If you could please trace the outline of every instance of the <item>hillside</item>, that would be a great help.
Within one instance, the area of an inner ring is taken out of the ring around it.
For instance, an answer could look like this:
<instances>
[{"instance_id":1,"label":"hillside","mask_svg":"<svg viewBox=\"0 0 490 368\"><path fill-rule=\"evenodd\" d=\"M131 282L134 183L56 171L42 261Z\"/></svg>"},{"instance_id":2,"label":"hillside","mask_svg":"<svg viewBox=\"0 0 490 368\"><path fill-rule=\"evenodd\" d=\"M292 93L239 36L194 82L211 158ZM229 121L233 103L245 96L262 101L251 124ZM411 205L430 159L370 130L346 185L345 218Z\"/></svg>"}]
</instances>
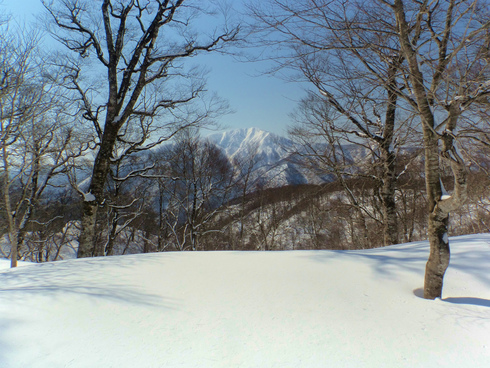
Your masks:
<instances>
[{"instance_id":1,"label":"hillside","mask_svg":"<svg viewBox=\"0 0 490 368\"><path fill-rule=\"evenodd\" d=\"M490 359L490 234L451 238L453 257L446 277L443 300L429 301L419 298L428 251L427 241L361 251L219 252L163 253L65 261L41 264L25 264L17 269L0 271L0 366L5 368L38 367L213 367L306 367L487 367ZM6 261L1 260L0 267L6 267Z\"/></svg>"},{"instance_id":2,"label":"hillside","mask_svg":"<svg viewBox=\"0 0 490 368\"><path fill-rule=\"evenodd\" d=\"M326 182L330 178L320 176L295 163L291 158L293 150L293 143L288 139L257 128L248 128L244 129L237 129L214 134L206 138L220 148L232 161L235 160L253 164L252 182L268 188L302 184L318 184Z\"/></svg>"}]
</instances>

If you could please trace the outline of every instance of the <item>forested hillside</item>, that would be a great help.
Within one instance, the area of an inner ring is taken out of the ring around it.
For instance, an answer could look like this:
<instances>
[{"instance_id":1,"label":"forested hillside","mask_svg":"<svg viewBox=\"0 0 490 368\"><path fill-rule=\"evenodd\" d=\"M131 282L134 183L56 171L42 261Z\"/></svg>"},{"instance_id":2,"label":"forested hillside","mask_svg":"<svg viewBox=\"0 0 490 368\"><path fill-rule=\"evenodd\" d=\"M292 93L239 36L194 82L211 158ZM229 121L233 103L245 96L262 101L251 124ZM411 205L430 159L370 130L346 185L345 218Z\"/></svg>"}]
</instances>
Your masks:
<instances>
[{"instance_id":1,"label":"forested hillside","mask_svg":"<svg viewBox=\"0 0 490 368\"><path fill-rule=\"evenodd\" d=\"M43 11L36 26L18 26L16 20L0 12L0 252L16 268L18 259L44 262L75 255L79 258L174 250L261 249L356 249L383 246L427 238L431 246L423 295L430 300L441 296L444 274L450 262L449 234L489 231L490 126L489 111L490 15L486 1L422 1L402 0L363 2L353 1L249 1L237 10L220 2L103 0L95 7L88 1L42 1ZM224 96L218 96L207 88L205 55L232 54L242 61L269 61L270 74L305 84L304 96L291 105L287 137L280 138L254 128L226 132L219 136L203 137L211 129L219 129L217 121L232 111Z\"/></svg>"},{"instance_id":2,"label":"forested hillside","mask_svg":"<svg viewBox=\"0 0 490 368\"><path fill-rule=\"evenodd\" d=\"M182 250L280 250L303 249L363 249L383 246L383 223L380 186L370 173L369 156L363 156L350 146L344 147L351 172L340 180L331 175L323 184L282 185L275 174L279 168L290 166L307 173L309 167L293 152L288 152L283 142L288 140L277 137L259 147L247 140L225 144L223 139L219 140L222 149L210 142L218 140L216 134L212 139L186 136L178 142L133 157L132 161L118 167L117 174L128 178L124 181L109 180L108 193L113 204L101 218L96 240L102 244L107 255ZM60 180L57 187L50 188L26 229L20 253L21 259L38 262L75 257L81 217L79 195L67 180ZM427 227L424 209L427 205L422 171L423 159L418 150L407 148L397 170L399 175L396 200L400 239L404 242L426 239ZM451 234L459 235L490 231L490 177L475 165L469 175L470 201L451 218ZM1 250L6 258L9 252L8 239L4 233ZM76 187L80 189L85 185L84 170L79 168L77 177L82 177ZM253 160L246 156L250 148L254 147ZM453 190L450 180L443 178L449 191ZM222 137L244 133L239 131L224 133ZM269 133L254 129L255 137ZM481 155L479 164L484 166L487 159ZM264 151L283 154L263 155Z\"/></svg>"}]
</instances>

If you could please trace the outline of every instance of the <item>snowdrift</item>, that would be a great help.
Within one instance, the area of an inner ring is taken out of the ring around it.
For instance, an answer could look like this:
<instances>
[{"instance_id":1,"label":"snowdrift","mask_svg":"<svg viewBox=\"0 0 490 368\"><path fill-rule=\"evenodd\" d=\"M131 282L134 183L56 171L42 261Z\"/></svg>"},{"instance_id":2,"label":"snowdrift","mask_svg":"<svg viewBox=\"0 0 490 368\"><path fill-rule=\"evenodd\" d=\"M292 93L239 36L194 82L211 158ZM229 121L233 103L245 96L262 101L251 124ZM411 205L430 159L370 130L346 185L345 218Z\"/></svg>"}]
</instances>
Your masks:
<instances>
[{"instance_id":1,"label":"snowdrift","mask_svg":"<svg viewBox=\"0 0 490 368\"><path fill-rule=\"evenodd\" d=\"M165 253L64 261L52 263L26 265L13 270L0 269L0 367L254 367L488 367L490 360L490 234L451 238L452 259L445 281L443 300L427 301L420 297L428 246L427 241L361 251L218 252L196 253ZM0 268L9 264L2 260Z\"/></svg>"}]
</instances>

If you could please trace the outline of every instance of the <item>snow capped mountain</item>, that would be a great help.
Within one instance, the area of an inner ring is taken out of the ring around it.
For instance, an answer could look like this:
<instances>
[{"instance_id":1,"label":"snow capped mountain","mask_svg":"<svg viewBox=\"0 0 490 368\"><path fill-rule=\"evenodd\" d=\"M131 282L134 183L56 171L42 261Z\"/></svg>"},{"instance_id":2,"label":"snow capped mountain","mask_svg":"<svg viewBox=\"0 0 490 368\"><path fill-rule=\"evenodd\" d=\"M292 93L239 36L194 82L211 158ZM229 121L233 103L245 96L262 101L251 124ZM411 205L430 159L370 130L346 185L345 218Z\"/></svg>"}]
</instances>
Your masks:
<instances>
[{"instance_id":1,"label":"snow capped mountain","mask_svg":"<svg viewBox=\"0 0 490 368\"><path fill-rule=\"evenodd\" d=\"M257 128L249 128L227 131L223 133L214 134L208 137L209 141L217 145L232 161L244 163L246 167L253 166L252 181L265 187L277 187L287 185L305 184L315 182L322 182L317 178L313 178L291 160L291 152L292 142L288 139Z\"/></svg>"},{"instance_id":2,"label":"snow capped mountain","mask_svg":"<svg viewBox=\"0 0 490 368\"><path fill-rule=\"evenodd\" d=\"M312 184L321 184L334 180L330 174L310 170L299 164L293 157L294 143L290 139L253 127L226 131L209 135L205 139L219 147L234 164L240 166L243 171L249 171L250 175L249 185L250 189L279 187L289 185ZM344 152L346 159L354 164L359 164L370 156L367 148L362 146L350 145L344 147ZM88 190L89 172L80 172L78 176L85 179L79 183L80 190ZM145 166L148 159L148 152L139 152L140 157L141 169ZM163 149L160 147L155 150Z\"/></svg>"},{"instance_id":3,"label":"snow capped mountain","mask_svg":"<svg viewBox=\"0 0 490 368\"><path fill-rule=\"evenodd\" d=\"M316 172L299 164L298 159L294 159L294 150L298 149L291 140L257 128L244 128L210 135L207 139L218 146L233 161L252 163L254 168L252 177L254 181L264 187L278 187L287 185L310 184L321 184L335 180L333 174L325 172L320 169ZM339 161L344 161L351 166L345 170L355 171L360 167L372 164L373 154L376 150L375 147L370 148L364 144L346 144L336 148ZM329 151L327 143L318 143L315 147L318 152ZM414 149L411 148L402 148L406 152ZM308 153L303 150L303 154Z\"/></svg>"},{"instance_id":4,"label":"snow capped mountain","mask_svg":"<svg viewBox=\"0 0 490 368\"><path fill-rule=\"evenodd\" d=\"M231 158L244 158L251 155L260 156L261 160L265 160L270 164L285 158L289 155L285 148L290 142L288 139L278 136L272 133L255 128L248 128L246 129L239 129L225 132L221 134L211 135L208 139L219 147Z\"/></svg>"}]
</instances>

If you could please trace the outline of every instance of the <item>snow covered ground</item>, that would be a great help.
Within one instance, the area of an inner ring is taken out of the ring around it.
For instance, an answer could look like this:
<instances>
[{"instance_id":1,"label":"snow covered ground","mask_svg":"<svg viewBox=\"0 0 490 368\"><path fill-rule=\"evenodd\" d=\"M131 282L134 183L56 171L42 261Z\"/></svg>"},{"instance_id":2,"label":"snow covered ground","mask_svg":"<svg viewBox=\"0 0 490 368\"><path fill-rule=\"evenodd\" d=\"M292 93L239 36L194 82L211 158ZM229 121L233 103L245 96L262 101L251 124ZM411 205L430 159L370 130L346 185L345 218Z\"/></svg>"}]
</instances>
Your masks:
<instances>
[{"instance_id":1,"label":"snow covered ground","mask_svg":"<svg viewBox=\"0 0 490 368\"><path fill-rule=\"evenodd\" d=\"M458 237L451 239L453 253L442 300L428 301L419 297L428 253L428 243L420 242L362 251L215 252L201 253L164 253L66 261L28 265L12 270L0 269L0 367L239 367L269 368L276 367L490 367L490 234ZM8 267L8 261L1 260L0 267Z\"/></svg>"}]
</instances>

